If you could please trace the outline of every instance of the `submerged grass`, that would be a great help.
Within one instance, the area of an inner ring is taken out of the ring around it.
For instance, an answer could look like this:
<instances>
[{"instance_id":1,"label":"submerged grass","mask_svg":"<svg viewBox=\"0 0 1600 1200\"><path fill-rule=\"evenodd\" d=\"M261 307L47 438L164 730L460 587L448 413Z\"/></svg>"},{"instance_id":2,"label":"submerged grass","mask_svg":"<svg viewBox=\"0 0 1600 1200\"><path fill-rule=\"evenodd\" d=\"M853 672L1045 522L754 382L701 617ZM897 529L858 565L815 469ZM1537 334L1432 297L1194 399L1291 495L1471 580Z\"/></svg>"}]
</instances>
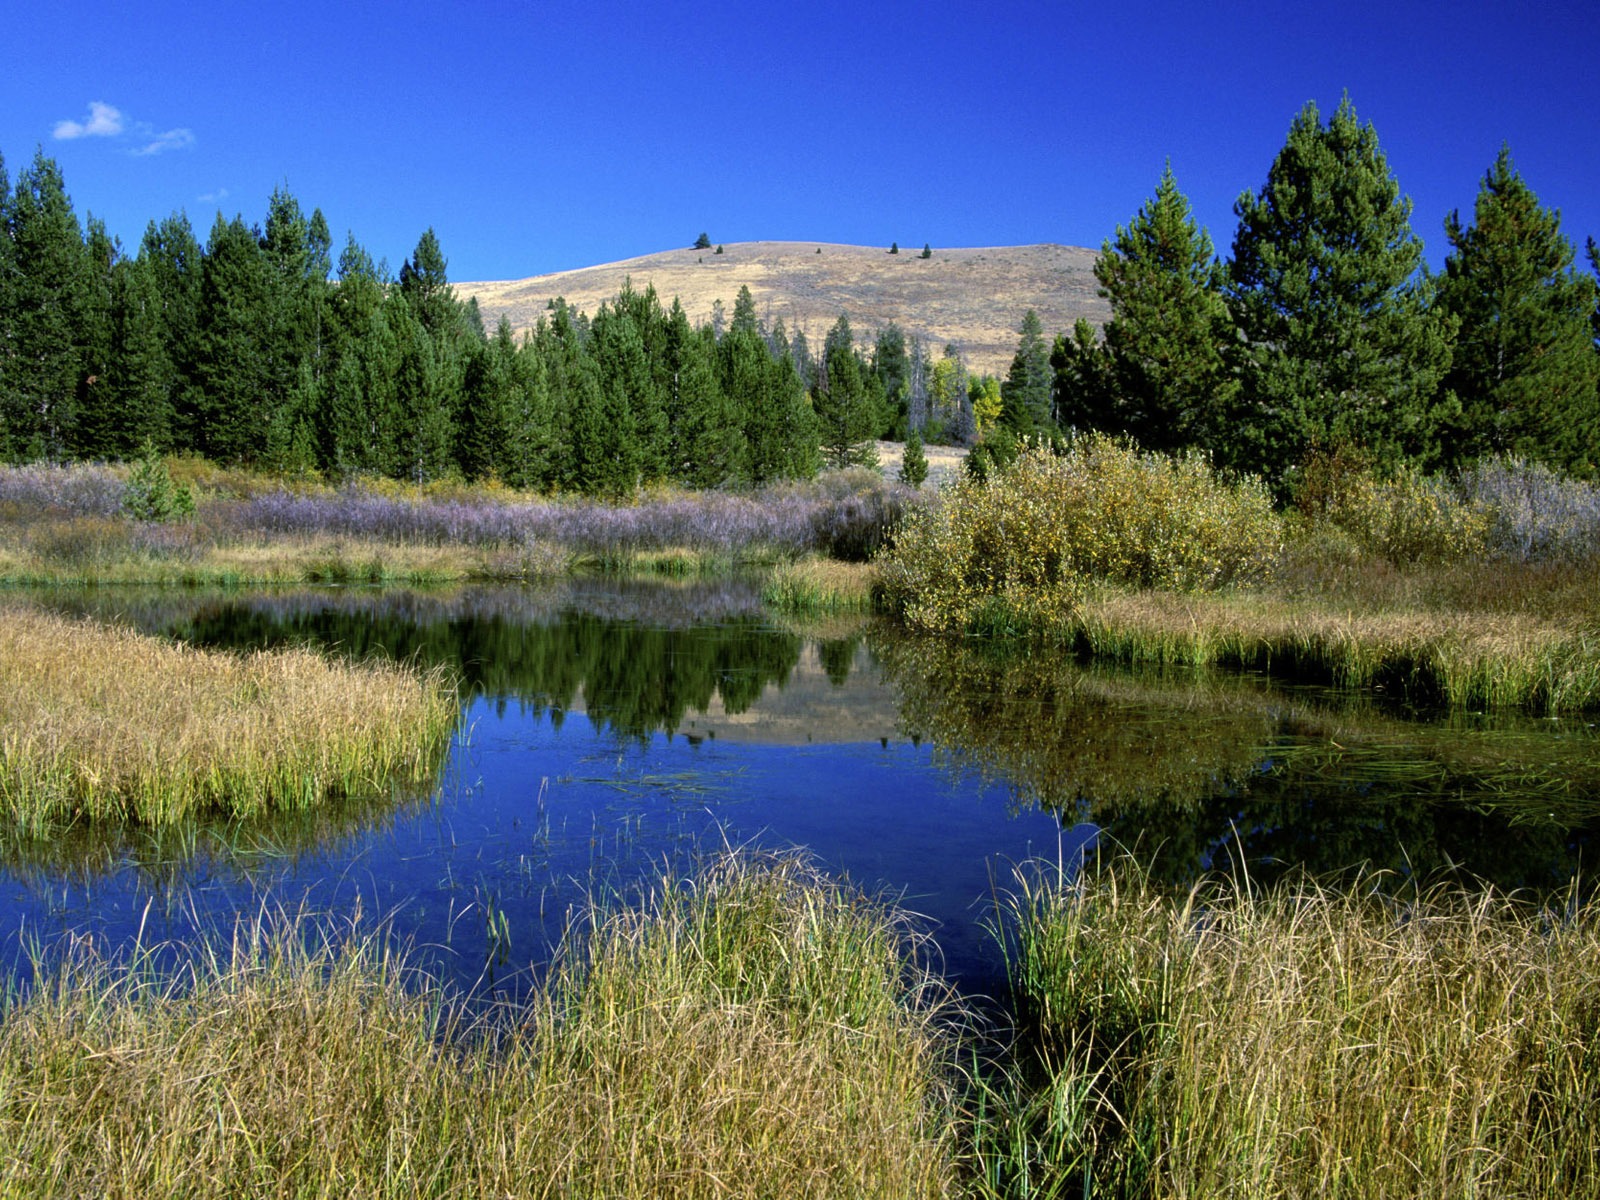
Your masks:
<instances>
[{"instance_id":1,"label":"submerged grass","mask_svg":"<svg viewBox=\"0 0 1600 1200\"><path fill-rule=\"evenodd\" d=\"M1591 900L1552 911L1489 892L1406 889L1396 900L1369 877L1335 889L1308 880L1262 892L1243 880L1208 884L1177 898L1154 889L1127 862L1068 881L1048 866L1023 871L1005 919L1011 934L1011 972L1026 1050L1010 1077L990 1076L978 1150L984 1191L993 1195L1568 1197L1600 1196L1600 905Z\"/></svg>"},{"instance_id":2,"label":"submerged grass","mask_svg":"<svg viewBox=\"0 0 1600 1200\"><path fill-rule=\"evenodd\" d=\"M0 813L14 828L34 837L76 820L172 824L201 813L250 818L272 810L310 808L327 795L358 796L423 785L436 773L457 718L457 698L446 677L391 665L340 663L304 650L283 650L239 656L179 646L128 630L15 606L0 607Z\"/></svg>"},{"instance_id":3,"label":"submerged grass","mask_svg":"<svg viewBox=\"0 0 1600 1200\"><path fill-rule=\"evenodd\" d=\"M837 1196L895 1198L954 1194L957 1155L938 994L911 968L904 923L894 911L820 877L798 858L735 855L713 863L689 884L663 879L642 907L603 907L587 915L545 985L525 1002L474 1014L390 948L377 930L272 917L244 925L177 973L156 969L152 952L113 963L79 946L0 1018L0 1192L8 1196L215 1197L251 1195L710 1197Z\"/></svg>"}]
</instances>

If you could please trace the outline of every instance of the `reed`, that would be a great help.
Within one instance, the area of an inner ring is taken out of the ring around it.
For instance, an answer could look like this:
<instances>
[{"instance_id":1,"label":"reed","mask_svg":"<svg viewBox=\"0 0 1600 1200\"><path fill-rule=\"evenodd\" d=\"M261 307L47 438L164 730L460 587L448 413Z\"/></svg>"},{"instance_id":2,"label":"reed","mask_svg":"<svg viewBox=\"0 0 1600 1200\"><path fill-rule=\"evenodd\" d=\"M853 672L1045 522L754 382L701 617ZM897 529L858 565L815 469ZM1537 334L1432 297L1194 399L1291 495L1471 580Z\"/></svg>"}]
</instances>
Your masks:
<instances>
[{"instance_id":1,"label":"reed","mask_svg":"<svg viewBox=\"0 0 1600 1200\"><path fill-rule=\"evenodd\" d=\"M18 606L0 607L0 815L32 837L77 820L171 824L205 813L249 819L273 810L310 808L327 796L359 796L422 787L436 774L457 719L456 693L445 676L391 665L340 663L301 649L238 656L183 647L121 628L65 618Z\"/></svg>"},{"instance_id":2,"label":"reed","mask_svg":"<svg viewBox=\"0 0 1600 1200\"><path fill-rule=\"evenodd\" d=\"M936 995L909 966L905 927L896 912L818 876L798 858L740 855L712 864L688 884L663 879L640 907L601 906L578 919L564 960L527 1000L485 1011L459 1003L369 927L270 915L245 924L174 972L143 951L115 963L77 946L0 1019L0 1192L8 1196L223 1197L247 1195L713 1197L923 1197L955 1194L957 1150Z\"/></svg>"},{"instance_id":3,"label":"reed","mask_svg":"<svg viewBox=\"0 0 1600 1200\"><path fill-rule=\"evenodd\" d=\"M1360 878L1337 889L1304 879L1264 893L1244 879L1210 883L1178 898L1154 890L1125 862L1069 880L1051 866L1025 870L1008 905L1012 978L1028 1052L1008 1079L991 1078L978 1158L988 1194L1092 1194L1114 1196L1600 1196L1600 1012L1592 984L1600 964L1600 904L1590 900L1548 910L1489 892L1410 888L1386 897L1380 878Z\"/></svg>"},{"instance_id":4,"label":"reed","mask_svg":"<svg viewBox=\"0 0 1600 1200\"><path fill-rule=\"evenodd\" d=\"M762 592L765 603L786 613L806 615L849 612L870 612L875 608L874 595L877 573L871 565L810 557L779 566L772 571Z\"/></svg>"}]
</instances>

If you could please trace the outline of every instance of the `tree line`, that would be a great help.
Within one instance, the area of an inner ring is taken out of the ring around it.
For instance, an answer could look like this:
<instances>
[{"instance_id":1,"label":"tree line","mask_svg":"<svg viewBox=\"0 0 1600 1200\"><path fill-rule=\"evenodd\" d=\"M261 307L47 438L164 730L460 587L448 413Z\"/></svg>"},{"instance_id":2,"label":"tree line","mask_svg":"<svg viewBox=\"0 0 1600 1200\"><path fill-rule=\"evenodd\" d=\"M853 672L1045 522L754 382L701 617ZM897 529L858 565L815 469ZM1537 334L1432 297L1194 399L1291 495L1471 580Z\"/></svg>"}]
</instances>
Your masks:
<instances>
[{"instance_id":1,"label":"tree line","mask_svg":"<svg viewBox=\"0 0 1600 1200\"><path fill-rule=\"evenodd\" d=\"M273 192L261 227L218 215L203 246L183 213L149 224L136 251L129 255L93 215L80 225L56 163L40 151L11 188L0 158L0 461L130 459L146 446L293 473L314 469L336 479L362 473L423 481L444 477L495 478L513 486L617 496L658 480L696 487L756 485L872 458L871 440L904 424L911 357L897 326L881 332L871 354L862 352L844 315L830 330L821 356L813 356L803 333L764 323L747 288L740 291L730 318L693 325L676 299L666 308L653 290L628 287L590 316L556 301L528 336L518 338L503 319L490 334L474 301L461 302L448 282L446 258L431 228L394 276L350 235L335 264L327 221L282 188Z\"/></svg>"},{"instance_id":2,"label":"tree line","mask_svg":"<svg viewBox=\"0 0 1600 1200\"><path fill-rule=\"evenodd\" d=\"M1113 314L1101 331L1084 321L1049 345L1032 312L1024 321L1016 355L1002 387L1001 432L986 457L1003 457L1020 436L1086 429L1131 436L1148 450L1205 449L1221 465L1263 475L1282 489L1313 453L1350 455L1380 470L1405 460L1427 470L1451 470L1488 455L1517 456L1593 480L1600 472L1600 251L1592 237L1586 248L1594 276L1576 268L1574 247L1560 232L1559 213L1541 206L1503 148L1482 181L1470 223L1454 211L1444 223L1451 249L1440 276L1427 271L1410 212L1369 124L1362 124L1347 96L1325 124L1313 103L1298 113L1261 189L1240 196L1231 258L1220 261L1167 166L1153 197L1105 243L1093 269Z\"/></svg>"},{"instance_id":3,"label":"tree line","mask_svg":"<svg viewBox=\"0 0 1600 1200\"><path fill-rule=\"evenodd\" d=\"M1219 260L1168 167L1151 199L1103 245L1094 272L1113 314L1102 330L1085 321L1050 341L1030 310L1006 378L970 375L954 345L938 355L892 322L862 346L842 314L815 355L802 332L762 320L747 289L703 324L631 285L590 316L555 301L527 337L485 328L475 302L456 297L436 234L426 231L395 277L350 235L335 263L327 221L278 188L260 227L218 215L203 246L183 213L149 225L135 253L128 254L92 215L80 225L56 164L40 151L12 188L0 157L0 460L129 459L145 445L279 470L408 478L495 478L514 486L619 496L655 480L697 487L748 486L872 459L876 437L979 444L975 465L1007 458L1024 437L1091 430L1129 436L1150 450L1204 449L1222 466L1261 474L1283 490L1309 455L1349 453L1379 469L1406 460L1433 471L1499 454L1539 461L1586 479L1600 475L1600 289L1503 149L1481 185L1471 222L1451 213L1444 273L1432 275L1374 131L1346 98L1326 123L1311 103L1297 115L1261 189L1240 195L1231 258ZM1588 261L1600 276L1600 250L1589 240Z\"/></svg>"}]
</instances>

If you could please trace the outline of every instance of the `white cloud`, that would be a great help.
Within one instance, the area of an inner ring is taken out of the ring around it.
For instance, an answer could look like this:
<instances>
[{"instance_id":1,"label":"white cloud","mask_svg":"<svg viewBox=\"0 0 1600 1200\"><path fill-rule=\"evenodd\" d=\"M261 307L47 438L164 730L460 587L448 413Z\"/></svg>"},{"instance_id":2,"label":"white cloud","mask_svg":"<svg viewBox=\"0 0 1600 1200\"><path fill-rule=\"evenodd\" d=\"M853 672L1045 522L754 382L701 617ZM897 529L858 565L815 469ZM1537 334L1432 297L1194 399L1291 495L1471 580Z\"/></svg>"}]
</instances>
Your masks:
<instances>
[{"instance_id":1,"label":"white cloud","mask_svg":"<svg viewBox=\"0 0 1600 1200\"><path fill-rule=\"evenodd\" d=\"M181 127L158 132L149 122L128 120L119 109L101 101L90 102L88 119L84 121L62 120L54 125L53 136L59 140L70 140L88 137L102 137L120 140L127 144L124 152L134 156L150 156L173 150L191 148L197 139L191 129Z\"/></svg>"},{"instance_id":2,"label":"white cloud","mask_svg":"<svg viewBox=\"0 0 1600 1200\"><path fill-rule=\"evenodd\" d=\"M198 203L206 204L219 203L226 199L230 194L229 190L225 187L219 188L215 191L200 195L196 199Z\"/></svg>"},{"instance_id":3,"label":"white cloud","mask_svg":"<svg viewBox=\"0 0 1600 1200\"><path fill-rule=\"evenodd\" d=\"M179 128L156 134L150 132L147 127L142 127L136 132L145 143L129 151L136 156L154 155L168 150L189 148L195 143L194 133L186 128Z\"/></svg>"},{"instance_id":4,"label":"white cloud","mask_svg":"<svg viewBox=\"0 0 1600 1200\"><path fill-rule=\"evenodd\" d=\"M85 122L63 120L54 125L53 136L59 140L70 140L86 137L116 137L122 134L124 127L124 117L117 108L99 101L94 101L89 104L89 119Z\"/></svg>"}]
</instances>

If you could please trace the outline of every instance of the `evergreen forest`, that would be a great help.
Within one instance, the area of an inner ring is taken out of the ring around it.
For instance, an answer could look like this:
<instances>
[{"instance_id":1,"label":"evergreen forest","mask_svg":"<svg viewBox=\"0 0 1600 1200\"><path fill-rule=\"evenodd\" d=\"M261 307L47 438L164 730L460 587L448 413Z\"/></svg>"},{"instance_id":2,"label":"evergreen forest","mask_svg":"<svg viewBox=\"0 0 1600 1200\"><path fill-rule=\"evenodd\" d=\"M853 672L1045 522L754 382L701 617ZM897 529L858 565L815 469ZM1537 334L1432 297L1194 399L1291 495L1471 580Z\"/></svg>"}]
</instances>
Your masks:
<instances>
[{"instance_id":1,"label":"evergreen forest","mask_svg":"<svg viewBox=\"0 0 1600 1200\"><path fill-rule=\"evenodd\" d=\"M843 314L814 353L803 332L765 323L743 288L730 316L692 325L680 304L630 287L588 315L556 301L527 336L486 328L475 303L457 298L434 230L424 232L396 275L350 235L335 260L328 221L279 187L260 226L218 215L203 243L182 212L149 224L136 249L124 248L92 214L80 223L57 163L39 151L12 184L0 157L0 461L131 460L147 447L291 474L490 479L515 487L623 498L652 483L723 489L812 476L822 467L873 463L876 437L984 445L974 467L1010 458L1027 439L1094 431L1129 437L1151 451L1204 450L1221 467L1261 475L1282 494L1314 455L1349 454L1369 467L1452 470L1494 455L1540 462L1583 479L1600 477L1600 249L1589 239L1585 264L1502 148L1484 177L1470 217L1453 211L1442 224L1450 249L1441 275L1428 271L1409 205L1376 140L1347 97L1326 122L1311 103L1296 116L1262 186L1239 196L1231 256L1219 259L1168 167L1147 203L1103 245L1094 270L1112 319L1050 336L1031 311L1021 317L1017 352L1004 380L970 376L955 345L937 357L893 323L860 342Z\"/></svg>"}]
</instances>

